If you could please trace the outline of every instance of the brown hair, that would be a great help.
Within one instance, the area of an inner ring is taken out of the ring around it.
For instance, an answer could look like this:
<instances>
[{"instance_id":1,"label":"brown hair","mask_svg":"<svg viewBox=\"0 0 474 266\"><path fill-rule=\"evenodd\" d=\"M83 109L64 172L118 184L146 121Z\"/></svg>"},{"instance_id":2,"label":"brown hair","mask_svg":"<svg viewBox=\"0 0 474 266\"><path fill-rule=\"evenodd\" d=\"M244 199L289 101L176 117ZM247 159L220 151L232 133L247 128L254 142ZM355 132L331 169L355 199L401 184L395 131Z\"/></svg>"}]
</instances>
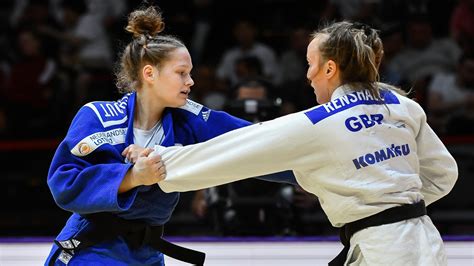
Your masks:
<instances>
[{"instance_id":1,"label":"brown hair","mask_svg":"<svg viewBox=\"0 0 474 266\"><path fill-rule=\"evenodd\" d=\"M146 64L150 64L159 68L168 58L170 53L176 49L185 46L180 40L175 37L167 35L157 35L164 30L164 24L160 10L152 6L146 8L144 7L131 12L128 18L128 25L124 29L133 35L133 39L125 48L121 55L118 67L116 72L117 82L116 84L120 92L126 93L134 91L141 86L141 81L139 73L141 68Z\"/></svg>"},{"instance_id":2,"label":"brown hair","mask_svg":"<svg viewBox=\"0 0 474 266\"><path fill-rule=\"evenodd\" d=\"M334 60L338 66L341 72L340 76L342 84L347 84L357 90L361 90L368 89L374 98L381 99L379 91L379 86L383 84L379 82L379 74L378 70L383 56L383 44L376 30L364 24L344 21L332 24L317 31L312 34L313 39L321 35L327 36L327 38L323 38L319 46L322 58L326 60ZM402 91L392 86L388 85L384 87L400 92Z\"/></svg>"}]
</instances>

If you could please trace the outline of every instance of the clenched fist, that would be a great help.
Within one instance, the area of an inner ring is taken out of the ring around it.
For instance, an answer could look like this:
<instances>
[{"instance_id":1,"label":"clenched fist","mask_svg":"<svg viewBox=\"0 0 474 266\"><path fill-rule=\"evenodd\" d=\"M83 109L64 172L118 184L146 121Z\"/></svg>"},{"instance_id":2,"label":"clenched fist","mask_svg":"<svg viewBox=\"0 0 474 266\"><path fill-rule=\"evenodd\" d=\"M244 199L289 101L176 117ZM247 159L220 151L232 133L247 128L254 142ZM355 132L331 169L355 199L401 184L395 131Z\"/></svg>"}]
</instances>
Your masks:
<instances>
[{"instance_id":1,"label":"clenched fist","mask_svg":"<svg viewBox=\"0 0 474 266\"><path fill-rule=\"evenodd\" d=\"M141 185L150 185L155 184L160 181L164 180L166 176L166 170L159 154L150 155L154 150L150 148L146 148L139 154L134 166L132 168L132 174L137 183Z\"/></svg>"},{"instance_id":2,"label":"clenched fist","mask_svg":"<svg viewBox=\"0 0 474 266\"><path fill-rule=\"evenodd\" d=\"M131 162L135 164L128 170L119 188L118 193L126 192L138 186L145 185L152 185L157 183L165 179L166 175L166 169L163 163L159 154L150 155L154 150L150 148L146 148L144 149L136 145L131 145L121 154L124 156ZM139 149L141 151L138 153Z\"/></svg>"}]
</instances>

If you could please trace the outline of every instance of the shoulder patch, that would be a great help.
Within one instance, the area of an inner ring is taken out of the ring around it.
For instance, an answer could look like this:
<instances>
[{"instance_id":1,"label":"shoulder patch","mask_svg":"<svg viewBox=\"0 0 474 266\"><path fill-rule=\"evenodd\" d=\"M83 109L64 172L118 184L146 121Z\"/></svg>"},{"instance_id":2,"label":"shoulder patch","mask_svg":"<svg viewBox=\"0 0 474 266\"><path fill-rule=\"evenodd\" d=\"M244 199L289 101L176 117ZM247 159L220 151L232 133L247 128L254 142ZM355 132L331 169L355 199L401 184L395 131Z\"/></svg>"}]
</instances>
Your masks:
<instances>
[{"instance_id":1,"label":"shoulder patch","mask_svg":"<svg viewBox=\"0 0 474 266\"><path fill-rule=\"evenodd\" d=\"M102 124L104 128L124 123L127 119L126 102L92 102L85 105L85 106L93 110L99 119Z\"/></svg>"},{"instance_id":2,"label":"shoulder patch","mask_svg":"<svg viewBox=\"0 0 474 266\"><path fill-rule=\"evenodd\" d=\"M183 106L179 107L179 108L190 112L196 115L198 115L201 111L203 107L204 106L198 103L188 99L186 104Z\"/></svg>"},{"instance_id":3,"label":"shoulder patch","mask_svg":"<svg viewBox=\"0 0 474 266\"><path fill-rule=\"evenodd\" d=\"M382 101L374 99L368 91L359 91L348 94L345 95L318 106L317 107L305 112L305 115L315 124L329 117L338 113L359 105L371 105L394 104L400 104L400 102L396 96L390 91L385 90L381 90L380 93L383 100Z\"/></svg>"},{"instance_id":4,"label":"shoulder patch","mask_svg":"<svg viewBox=\"0 0 474 266\"><path fill-rule=\"evenodd\" d=\"M81 157L85 156L91 153L100 146L104 144L109 144L113 145L125 143L125 139L127 131L127 128L118 128L103 132L97 132L90 135L82 139L71 151L72 154Z\"/></svg>"}]
</instances>

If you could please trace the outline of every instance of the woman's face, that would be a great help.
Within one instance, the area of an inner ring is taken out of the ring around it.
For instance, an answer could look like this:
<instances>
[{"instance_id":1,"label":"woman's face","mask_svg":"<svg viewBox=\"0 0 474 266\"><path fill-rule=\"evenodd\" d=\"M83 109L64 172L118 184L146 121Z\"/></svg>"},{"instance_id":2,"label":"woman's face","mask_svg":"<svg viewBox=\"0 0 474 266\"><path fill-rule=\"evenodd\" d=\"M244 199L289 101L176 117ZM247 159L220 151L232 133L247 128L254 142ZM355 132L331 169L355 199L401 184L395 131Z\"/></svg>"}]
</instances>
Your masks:
<instances>
[{"instance_id":1,"label":"woman's face","mask_svg":"<svg viewBox=\"0 0 474 266\"><path fill-rule=\"evenodd\" d=\"M309 67L307 71L307 78L311 83L311 87L313 87L317 102L321 104L325 103L329 101L331 96L328 87L328 81L324 73L327 71L327 62L324 62L321 56L319 49L319 45L322 38L325 38L325 36L319 35L311 41L307 49L307 59Z\"/></svg>"},{"instance_id":2,"label":"woman's face","mask_svg":"<svg viewBox=\"0 0 474 266\"><path fill-rule=\"evenodd\" d=\"M192 68L192 61L189 53L187 49L183 47L176 49L170 53L168 60L164 62L159 70L155 68L153 70L154 74L153 85L153 92L159 101L161 103L166 107L179 107L185 105L192 86L195 84L190 74Z\"/></svg>"}]
</instances>

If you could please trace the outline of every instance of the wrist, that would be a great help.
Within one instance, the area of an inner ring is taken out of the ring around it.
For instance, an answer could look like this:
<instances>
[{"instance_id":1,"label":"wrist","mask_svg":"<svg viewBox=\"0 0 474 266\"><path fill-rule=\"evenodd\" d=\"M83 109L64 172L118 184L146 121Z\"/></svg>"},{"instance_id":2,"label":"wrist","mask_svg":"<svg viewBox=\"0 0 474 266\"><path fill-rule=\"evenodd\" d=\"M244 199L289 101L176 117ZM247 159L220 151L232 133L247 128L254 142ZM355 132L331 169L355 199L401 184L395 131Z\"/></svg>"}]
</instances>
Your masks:
<instances>
[{"instance_id":1,"label":"wrist","mask_svg":"<svg viewBox=\"0 0 474 266\"><path fill-rule=\"evenodd\" d=\"M140 183L140 179L136 177L138 175L134 166L133 165L130 169L129 184L132 187L130 188L134 188L138 186L142 185L144 184Z\"/></svg>"},{"instance_id":2,"label":"wrist","mask_svg":"<svg viewBox=\"0 0 474 266\"><path fill-rule=\"evenodd\" d=\"M132 166L127 172L123 179L118 191L119 194L122 193L126 192L140 185L136 183L135 173Z\"/></svg>"}]
</instances>

